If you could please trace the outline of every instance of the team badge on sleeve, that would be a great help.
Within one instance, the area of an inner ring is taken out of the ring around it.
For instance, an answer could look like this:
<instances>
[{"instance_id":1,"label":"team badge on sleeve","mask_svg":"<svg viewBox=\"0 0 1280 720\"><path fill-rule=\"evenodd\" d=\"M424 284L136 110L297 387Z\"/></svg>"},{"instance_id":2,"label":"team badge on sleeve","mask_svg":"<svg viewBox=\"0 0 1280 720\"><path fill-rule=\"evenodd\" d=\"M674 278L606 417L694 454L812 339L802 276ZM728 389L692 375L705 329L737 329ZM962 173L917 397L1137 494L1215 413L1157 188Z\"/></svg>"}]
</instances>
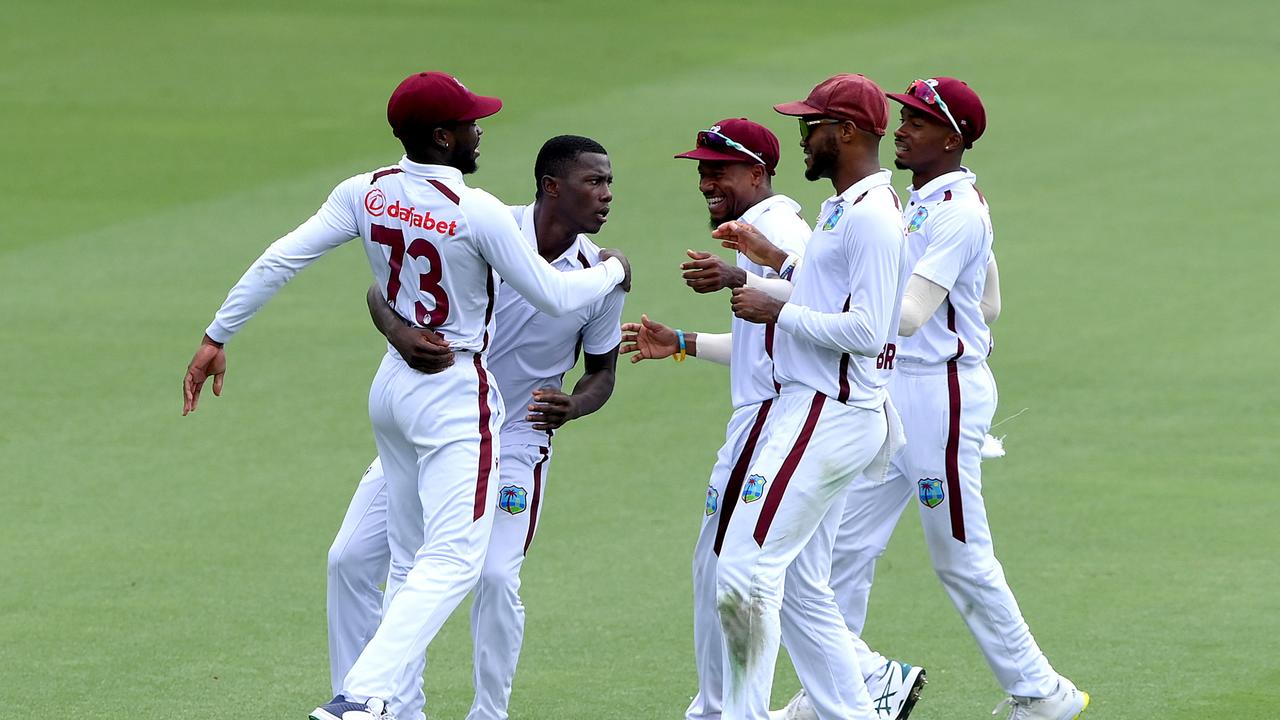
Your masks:
<instances>
[{"instance_id":1,"label":"team badge on sleeve","mask_svg":"<svg viewBox=\"0 0 1280 720\"><path fill-rule=\"evenodd\" d=\"M907 233L913 233L919 230L928 216L928 208L921 206L914 214L909 222L907 229Z\"/></svg>"},{"instance_id":2,"label":"team badge on sleeve","mask_svg":"<svg viewBox=\"0 0 1280 720\"><path fill-rule=\"evenodd\" d=\"M762 475L757 474L753 474L748 477L743 489L742 498L744 502L749 503L759 500L762 497L766 480Z\"/></svg>"},{"instance_id":3,"label":"team badge on sleeve","mask_svg":"<svg viewBox=\"0 0 1280 720\"><path fill-rule=\"evenodd\" d=\"M503 487L499 490L498 503L499 509L512 515L516 515L526 510L527 506L527 491L522 487L514 485L508 485Z\"/></svg>"},{"instance_id":4,"label":"team badge on sleeve","mask_svg":"<svg viewBox=\"0 0 1280 720\"><path fill-rule=\"evenodd\" d=\"M843 204L841 204L836 206L835 210L831 213L821 227L822 231L829 231L835 228L843 214L844 210Z\"/></svg>"},{"instance_id":5,"label":"team badge on sleeve","mask_svg":"<svg viewBox=\"0 0 1280 720\"><path fill-rule=\"evenodd\" d=\"M706 493L705 508L705 513L708 517L712 515L718 510L718 491L714 488L709 486Z\"/></svg>"},{"instance_id":6,"label":"team badge on sleeve","mask_svg":"<svg viewBox=\"0 0 1280 720\"><path fill-rule=\"evenodd\" d=\"M931 509L939 506L944 501L944 493L941 480L934 478L927 478L918 480L919 488L919 496L920 502Z\"/></svg>"}]
</instances>

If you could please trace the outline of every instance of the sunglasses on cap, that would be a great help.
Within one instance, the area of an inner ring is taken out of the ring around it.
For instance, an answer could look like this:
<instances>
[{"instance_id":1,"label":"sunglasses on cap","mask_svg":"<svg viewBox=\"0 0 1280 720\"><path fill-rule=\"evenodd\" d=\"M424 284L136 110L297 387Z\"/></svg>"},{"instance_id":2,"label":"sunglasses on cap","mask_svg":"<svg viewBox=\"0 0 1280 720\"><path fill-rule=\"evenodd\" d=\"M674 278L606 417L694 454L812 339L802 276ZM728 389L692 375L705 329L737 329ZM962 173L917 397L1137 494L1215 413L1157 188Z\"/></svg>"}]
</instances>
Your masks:
<instances>
[{"instance_id":1,"label":"sunglasses on cap","mask_svg":"<svg viewBox=\"0 0 1280 720\"><path fill-rule=\"evenodd\" d=\"M928 104L937 106L942 112L950 123L955 131L963 136L963 133L942 97L931 82L936 83L936 81L932 81L917 79L908 87L908 93Z\"/></svg>"},{"instance_id":2,"label":"sunglasses on cap","mask_svg":"<svg viewBox=\"0 0 1280 720\"><path fill-rule=\"evenodd\" d=\"M767 168L768 164L761 156L734 140L719 132L718 128L714 127L698 133L696 143L697 147L709 147L715 149L722 149L727 148L745 154Z\"/></svg>"},{"instance_id":3,"label":"sunglasses on cap","mask_svg":"<svg viewBox=\"0 0 1280 720\"><path fill-rule=\"evenodd\" d=\"M844 121L830 118L811 119L799 118L800 133L802 141L807 141L816 126L827 124L838 124Z\"/></svg>"}]
</instances>

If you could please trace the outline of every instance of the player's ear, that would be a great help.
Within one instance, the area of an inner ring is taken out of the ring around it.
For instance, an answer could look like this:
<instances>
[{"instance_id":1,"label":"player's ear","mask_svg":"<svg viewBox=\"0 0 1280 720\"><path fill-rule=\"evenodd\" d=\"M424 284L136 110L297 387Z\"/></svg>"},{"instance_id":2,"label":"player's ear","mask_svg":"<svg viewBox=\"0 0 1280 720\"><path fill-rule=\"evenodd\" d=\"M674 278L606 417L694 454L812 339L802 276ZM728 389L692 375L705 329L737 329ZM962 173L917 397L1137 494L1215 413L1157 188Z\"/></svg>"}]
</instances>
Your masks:
<instances>
[{"instance_id":1,"label":"player's ear","mask_svg":"<svg viewBox=\"0 0 1280 720\"><path fill-rule=\"evenodd\" d=\"M539 186L542 195L552 197L558 197L558 182L556 178L550 175L543 175L539 180Z\"/></svg>"},{"instance_id":2,"label":"player's ear","mask_svg":"<svg viewBox=\"0 0 1280 720\"><path fill-rule=\"evenodd\" d=\"M443 150L448 150L452 142L452 137L450 132L446 128L438 127L433 130L433 142L435 146Z\"/></svg>"}]
</instances>

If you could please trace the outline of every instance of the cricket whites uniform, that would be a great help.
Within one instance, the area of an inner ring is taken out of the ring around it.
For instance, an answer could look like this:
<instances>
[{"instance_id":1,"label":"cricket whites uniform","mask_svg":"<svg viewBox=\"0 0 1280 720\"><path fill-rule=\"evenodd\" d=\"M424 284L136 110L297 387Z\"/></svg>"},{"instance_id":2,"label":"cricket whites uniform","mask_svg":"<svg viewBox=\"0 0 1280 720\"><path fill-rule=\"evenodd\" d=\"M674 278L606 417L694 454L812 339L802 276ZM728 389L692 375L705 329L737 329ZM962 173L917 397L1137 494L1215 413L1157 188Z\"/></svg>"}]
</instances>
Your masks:
<instances>
[{"instance_id":1,"label":"cricket whites uniform","mask_svg":"<svg viewBox=\"0 0 1280 720\"><path fill-rule=\"evenodd\" d=\"M887 483L877 486L858 484L850 490L833 560L832 583L851 632L861 634L876 560L884 551L901 513L915 497L935 571L972 633L1001 685L1012 696L1044 698L1054 693L1059 678L1032 637L996 558L981 492L980 449L997 405L997 390L986 360L992 340L980 307L994 239L989 211L970 171L963 169L940 176L920 188L909 188L910 200L902 212L908 231L908 267L918 275L948 290L948 298L913 336L897 338L896 370L888 387L903 420L908 441L905 451L892 462ZM883 666L884 659L860 645L862 666Z\"/></svg>"},{"instance_id":2,"label":"cricket whites uniform","mask_svg":"<svg viewBox=\"0 0 1280 720\"><path fill-rule=\"evenodd\" d=\"M474 591L471 622L473 638L476 698L469 716L470 720L504 720L523 636L524 610L519 594L521 565L535 535L543 503L551 455L551 433L534 429L525 409L536 389L561 389L564 374L576 364L579 349L594 355L608 354L619 345L624 293L619 289L584 308L556 317L541 312L504 282L497 291L493 341L486 360L507 409L499 434L501 446L493 528L483 567ZM390 557L387 537L386 486L380 459L376 459L359 484L329 555L328 595L331 677L335 694L340 692L345 676L378 625L383 595L378 585L386 579ZM551 266L560 272L596 266L600 249L581 234ZM533 205L510 208L528 243L536 252ZM425 700L419 687L398 712L401 720L422 719Z\"/></svg>"},{"instance_id":3,"label":"cricket whites uniform","mask_svg":"<svg viewBox=\"0 0 1280 720\"><path fill-rule=\"evenodd\" d=\"M733 317L730 370L731 397L734 410L709 480L700 534L694 549L693 565L695 658L699 677L699 692L685 713L687 720L718 720L721 714L724 653L724 638L716 608L716 560L749 467L754 460L764 423L778 396L772 353L775 328ZM802 255L811 230L799 215L800 205L784 195L774 195L749 208L739 219L756 227L774 244L789 254ZM762 277L778 277L776 272L737 253L736 266Z\"/></svg>"},{"instance_id":4,"label":"cricket whites uniform","mask_svg":"<svg viewBox=\"0 0 1280 720\"><path fill-rule=\"evenodd\" d=\"M780 639L784 641L820 718L873 720L876 716L857 664L854 645L828 585L832 546L848 487L861 476L868 482L879 482L901 441L901 428L887 396L889 341L894 337L905 279L905 246L898 200L890 185L890 172L883 169L824 202L794 281L792 298L779 314L773 352L781 391L763 427L763 443L738 496L723 499L736 505L717 563L717 604L726 642L724 717L728 720L765 720Z\"/></svg>"},{"instance_id":5,"label":"cricket whites uniform","mask_svg":"<svg viewBox=\"0 0 1280 720\"><path fill-rule=\"evenodd\" d=\"M390 347L375 376L369 394L370 417L387 482L387 530L391 559L382 621L343 682L342 695L359 703L374 697L389 701L393 712L419 691L424 649L481 574L493 520L498 484L492 481L500 449L494 434L504 419L503 407L485 360L498 276L541 309L556 316L586 306L608 294L624 275L617 260L577 273L555 272L530 248L507 208L485 191L466 187L459 169L415 163L405 157L397 165L350 178L337 186L316 214L266 250L232 290L207 332L213 340L224 342L294 274L328 250L361 236L375 279L396 311L420 326L433 328L451 342L457 361L442 373L427 375L411 369Z\"/></svg>"}]
</instances>

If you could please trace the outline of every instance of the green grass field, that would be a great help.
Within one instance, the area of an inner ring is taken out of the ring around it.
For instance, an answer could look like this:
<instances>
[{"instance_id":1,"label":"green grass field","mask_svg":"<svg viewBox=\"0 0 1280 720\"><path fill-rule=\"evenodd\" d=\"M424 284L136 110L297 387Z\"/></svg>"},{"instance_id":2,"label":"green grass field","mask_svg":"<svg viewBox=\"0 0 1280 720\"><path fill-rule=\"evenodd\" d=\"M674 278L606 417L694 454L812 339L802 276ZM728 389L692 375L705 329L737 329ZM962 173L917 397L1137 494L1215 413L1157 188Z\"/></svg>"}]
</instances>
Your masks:
<instances>
[{"instance_id":1,"label":"green grass field","mask_svg":"<svg viewBox=\"0 0 1280 720\"><path fill-rule=\"evenodd\" d=\"M744 114L772 126L784 142L777 187L813 210L831 188L804 182L794 122L770 111L836 71L861 71L894 90L923 75L956 74L981 91L991 117L987 134L967 158L993 205L1004 298L994 365L1003 402L996 419L1031 409L1002 428L1010 456L986 466L987 500L1002 562L1034 632L1053 663L1095 697L1086 719L1280 718L1280 586L1275 469L1280 386L1273 377L1280 325L1266 303L1279 264L1271 186L1280 180L1271 143L1280 102L1264 69L1280 67L1279 6L1255 1L814 3L340 2L108 3L15 0L0 27L0 383L0 717L185 718L300 717L329 695L324 620L324 553L372 449L365 393L383 348L363 309L369 271L354 242L300 275L230 346L226 393L181 419L179 380L205 325L237 277L265 246L309 215L339 180L400 157L384 119L386 95L407 72L439 67L507 104L487 123L477 184L514 203L531 198L533 154L548 136L569 132L595 136L610 150L616 175L614 211L599 240L629 253L637 281L627 309L695 330L728 327L727 298L692 296L676 271L685 247L711 248L693 163L670 158L716 119ZM728 414L727 374L697 363L624 366L611 404L560 434L541 533L523 573L530 625L512 708L513 719L678 719L694 690L688 567L708 472ZM908 513L879 571L867 633L872 644L930 670L917 720L983 718L1003 696L929 568L914 513ZM427 680L432 718L462 718L471 701L469 632L460 612L432 647ZM784 661L774 691L781 702L798 686Z\"/></svg>"}]
</instances>

